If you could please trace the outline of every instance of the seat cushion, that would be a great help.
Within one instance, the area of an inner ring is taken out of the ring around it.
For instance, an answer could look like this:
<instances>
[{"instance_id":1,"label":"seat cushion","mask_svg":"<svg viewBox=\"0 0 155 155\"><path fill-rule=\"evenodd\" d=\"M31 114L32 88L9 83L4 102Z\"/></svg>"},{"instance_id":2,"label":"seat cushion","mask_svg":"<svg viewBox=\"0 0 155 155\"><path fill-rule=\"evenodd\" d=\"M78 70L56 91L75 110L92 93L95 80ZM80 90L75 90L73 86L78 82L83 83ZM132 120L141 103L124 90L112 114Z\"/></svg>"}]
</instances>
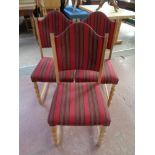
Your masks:
<instances>
[{"instance_id":1,"label":"seat cushion","mask_svg":"<svg viewBox=\"0 0 155 155\"><path fill-rule=\"evenodd\" d=\"M56 79L55 70L53 58L43 57L45 58L42 58L34 70L31 76L32 83L33 82L56 82ZM65 82L73 82L74 76L74 70L67 70L65 71L61 71L59 77L60 75L60 81Z\"/></svg>"},{"instance_id":2,"label":"seat cushion","mask_svg":"<svg viewBox=\"0 0 155 155\"><path fill-rule=\"evenodd\" d=\"M56 90L53 97L51 106L48 118L48 122L50 126L61 125L87 126L94 125L102 125L106 126L110 125L110 116L107 105L104 99L102 89L101 89L99 84L93 83L59 83L57 86Z\"/></svg>"},{"instance_id":3,"label":"seat cushion","mask_svg":"<svg viewBox=\"0 0 155 155\"><path fill-rule=\"evenodd\" d=\"M119 80L115 72L110 60L106 60L104 63L103 75L102 78L101 83L106 84L104 83L111 84L117 84ZM97 82L98 80L98 72L90 70L79 70L77 71L76 72L75 77L75 81L78 82Z\"/></svg>"}]
</instances>

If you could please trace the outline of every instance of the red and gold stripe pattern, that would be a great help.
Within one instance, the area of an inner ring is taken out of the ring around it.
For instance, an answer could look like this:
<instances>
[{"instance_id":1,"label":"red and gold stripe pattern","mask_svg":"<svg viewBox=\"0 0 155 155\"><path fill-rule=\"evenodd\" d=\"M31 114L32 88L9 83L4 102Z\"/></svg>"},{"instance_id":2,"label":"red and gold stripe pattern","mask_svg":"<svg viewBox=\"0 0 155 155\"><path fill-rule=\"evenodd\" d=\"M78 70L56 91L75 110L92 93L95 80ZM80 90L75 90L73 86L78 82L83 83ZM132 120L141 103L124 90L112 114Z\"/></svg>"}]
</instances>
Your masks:
<instances>
[{"instance_id":1,"label":"red and gold stripe pattern","mask_svg":"<svg viewBox=\"0 0 155 155\"><path fill-rule=\"evenodd\" d=\"M61 125L87 126L94 125L100 125L109 126L111 121L109 112L105 101L102 93L103 93L100 87L100 85L93 83L59 83L55 92L52 102L48 118L48 122L50 126Z\"/></svg>"},{"instance_id":2,"label":"red and gold stripe pattern","mask_svg":"<svg viewBox=\"0 0 155 155\"><path fill-rule=\"evenodd\" d=\"M104 63L103 67L103 71L101 83L104 84L117 84L119 80L117 76L110 60L106 60ZM78 82L97 82L98 80L98 72L89 70L77 70L75 74L75 81Z\"/></svg>"},{"instance_id":3,"label":"red and gold stripe pattern","mask_svg":"<svg viewBox=\"0 0 155 155\"><path fill-rule=\"evenodd\" d=\"M42 48L46 48L51 47L50 37L50 33L55 33L53 34L57 35L63 32L72 22L73 21L68 20L61 12L57 11L50 11L44 19L40 20L38 20L38 27L41 43Z\"/></svg>"},{"instance_id":4,"label":"red and gold stripe pattern","mask_svg":"<svg viewBox=\"0 0 155 155\"><path fill-rule=\"evenodd\" d=\"M56 79L55 70L53 58L45 57L43 58L42 58L36 67L31 76L32 83L33 82L56 82ZM73 82L74 78L74 70L67 70L65 71L61 71L59 74L61 83L62 82Z\"/></svg>"},{"instance_id":5,"label":"red and gold stripe pattern","mask_svg":"<svg viewBox=\"0 0 155 155\"><path fill-rule=\"evenodd\" d=\"M112 39L113 41L115 27L116 21L111 21L104 13L100 12L94 12L90 14L83 22L86 23L91 26L96 33L102 36L106 35L105 34L105 33L109 33L108 44L107 43L107 48L110 49L112 48Z\"/></svg>"},{"instance_id":6,"label":"red and gold stripe pattern","mask_svg":"<svg viewBox=\"0 0 155 155\"><path fill-rule=\"evenodd\" d=\"M64 32L59 35L55 37L56 51L58 62L58 67L59 71L64 70L71 70L76 69L74 70L82 69L99 71L100 64L101 60L104 37L97 35L95 31L87 24L79 22L80 23L75 23L69 26Z\"/></svg>"}]
</instances>

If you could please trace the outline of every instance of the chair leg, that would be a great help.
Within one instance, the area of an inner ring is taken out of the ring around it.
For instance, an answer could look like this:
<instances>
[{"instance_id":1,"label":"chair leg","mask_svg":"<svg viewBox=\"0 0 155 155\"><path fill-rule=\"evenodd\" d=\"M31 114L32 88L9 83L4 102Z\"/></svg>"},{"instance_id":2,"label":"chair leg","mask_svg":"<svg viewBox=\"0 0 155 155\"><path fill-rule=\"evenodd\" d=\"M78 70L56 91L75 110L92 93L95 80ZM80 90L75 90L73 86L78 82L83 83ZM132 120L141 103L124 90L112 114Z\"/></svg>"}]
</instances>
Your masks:
<instances>
[{"instance_id":1,"label":"chair leg","mask_svg":"<svg viewBox=\"0 0 155 155\"><path fill-rule=\"evenodd\" d=\"M37 82L34 82L34 87L37 97L39 103L42 104L42 102L41 98L40 93Z\"/></svg>"},{"instance_id":2,"label":"chair leg","mask_svg":"<svg viewBox=\"0 0 155 155\"><path fill-rule=\"evenodd\" d=\"M114 96L115 86L117 85L113 84L111 88L109 97L108 102L108 108L110 105L112 100L113 94Z\"/></svg>"},{"instance_id":3,"label":"chair leg","mask_svg":"<svg viewBox=\"0 0 155 155\"><path fill-rule=\"evenodd\" d=\"M107 127L102 126L98 129L100 129L99 134L98 141L97 142L97 146L100 146L102 144L104 135L105 133L105 128Z\"/></svg>"},{"instance_id":4,"label":"chair leg","mask_svg":"<svg viewBox=\"0 0 155 155\"><path fill-rule=\"evenodd\" d=\"M55 144L58 145L60 144L60 126L55 126L51 128L51 131L53 139Z\"/></svg>"}]
</instances>

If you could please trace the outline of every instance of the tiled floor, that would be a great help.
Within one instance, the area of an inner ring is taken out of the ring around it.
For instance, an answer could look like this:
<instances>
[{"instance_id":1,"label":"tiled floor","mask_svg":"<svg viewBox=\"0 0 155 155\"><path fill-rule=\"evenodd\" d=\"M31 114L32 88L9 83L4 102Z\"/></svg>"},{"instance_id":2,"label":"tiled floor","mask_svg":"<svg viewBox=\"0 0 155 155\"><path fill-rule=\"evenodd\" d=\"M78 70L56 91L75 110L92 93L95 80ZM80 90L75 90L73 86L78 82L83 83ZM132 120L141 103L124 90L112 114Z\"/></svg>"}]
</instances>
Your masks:
<instances>
[{"instance_id":1,"label":"tiled floor","mask_svg":"<svg viewBox=\"0 0 155 155\"><path fill-rule=\"evenodd\" d=\"M87 155L134 155L135 146L134 145L134 99L135 101L134 92L134 77L135 73L134 46L134 28L125 24L122 24L120 38L124 39L123 44L115 46L113 55L112 62L120 80L116 88L115 94L110 108L110 112L112 121L110 127L108 127L105 135L103 145L99 148L95 147L95 142L97 135L97 131L96 127L63 127L62 137L62 141L60 146L56 147L53 142L50 132L50 127L48 126L47 119L50 106L53 94L57 84L51 83L50 85L45 104L44 106L40 106L37 101L35 93L34 94L33 84L30 79L30 75L34 66L39 60L39 49L35 40L32 34L26 35L20 35L20 92L20 137L19 141L20 145L20 155ZM46 51L47 55L50 55L51 51Z\"/></svg>"}]
</instances>

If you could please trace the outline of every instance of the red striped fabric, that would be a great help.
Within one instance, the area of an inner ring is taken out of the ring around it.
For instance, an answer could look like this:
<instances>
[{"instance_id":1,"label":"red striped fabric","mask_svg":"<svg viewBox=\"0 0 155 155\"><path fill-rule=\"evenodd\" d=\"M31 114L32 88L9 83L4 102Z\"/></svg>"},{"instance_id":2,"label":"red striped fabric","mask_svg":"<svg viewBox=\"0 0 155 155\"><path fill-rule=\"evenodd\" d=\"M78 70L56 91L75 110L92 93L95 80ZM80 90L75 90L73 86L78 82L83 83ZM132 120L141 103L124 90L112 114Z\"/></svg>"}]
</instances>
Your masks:
<instances>
[{"instance_id":1,"label":"red striped fabric","mask_svg":"<svg viewBox=\"0 0 155 155\"><path fill-rule=\"evenodd\" d=\"M57 11L50 11L44 19L40 20L38 20L38 28L41 41L42 48L46 48L51 47L50 38L50 33L53 33L57 35L63 32L72 22L73 21L68 20L61 12Z\"/></svg>"},{"instance_id":2,"label":"red striped fabric","mask_svg":"<svg viewBox=\"0 0 155 155\"><path fill-rule=\"evenodd\" d=\"M111 21L104 13L100 12L94 12L92 13L82 22L86 23L92 27L96 33L102 36L106 35L105 34L105 33L109 33L108 44L107 43L107 48L110 49L112 48L112 39L113 41L115 27L116 21Z\"/></svg>"},{"instance_id":3,"label":"red striped fabric","mask_svg":"<svg viewBox=\"0 0 155 155\"><path fill-rule=\"evenodd\" d=\"M104 63L104 67L103 72L101 83L103 84L107 83L108 84L117 84L119 80L117 76L110 60L106 60ZM89 70L77 70L75 74L75 81L78 82L97 82L98 80L98 72Z\"/></svg>"},{"instance_id":4,"label":"red striped fabric","mask_svg":"<svg viewBox=\"0 0 155 155\"><path fill-rule=\"evenodd\" d=\"M54 63L53 59L48 57L43 57L45 58L42 58L34 70L31 76L32 83L33 82L56 82L56 78L55 71ZM74 70L67 70L65 71L61 71L59 75L60 77L60 81L63 82L73 82L74 78Z\"/></svg>"},{"instance_id":5,"label":"red striped fabric","mask_svg":"<svg viewBox=\"0 0 155 155\"><path fill-rule=\"evenodd\" d=\"M104 100L102 92L100 85L93 83L59 83L55 92L52 102L48 118L48 122L50 126L61 125L87 126L94 125L100 125L109 126L111 121L109 112L105 101Z\"/></svg>"},{"instance_id":6,"label":"red striped fabric","mask_svg":"<svg viewBox=\"0 0 155 155\"><path fill-rule=\"evenodd\" d=\"M84 23L78 22L80 23L75 23L69 26L64 32L59 35L55 37L56 48L56 52L58 61L58 65L59 71L63 70L84 69L99 71L100 62L102 53L102 50L104 38L101 36L97 35L89 25Z\"/></svg>"}]
</instances>

